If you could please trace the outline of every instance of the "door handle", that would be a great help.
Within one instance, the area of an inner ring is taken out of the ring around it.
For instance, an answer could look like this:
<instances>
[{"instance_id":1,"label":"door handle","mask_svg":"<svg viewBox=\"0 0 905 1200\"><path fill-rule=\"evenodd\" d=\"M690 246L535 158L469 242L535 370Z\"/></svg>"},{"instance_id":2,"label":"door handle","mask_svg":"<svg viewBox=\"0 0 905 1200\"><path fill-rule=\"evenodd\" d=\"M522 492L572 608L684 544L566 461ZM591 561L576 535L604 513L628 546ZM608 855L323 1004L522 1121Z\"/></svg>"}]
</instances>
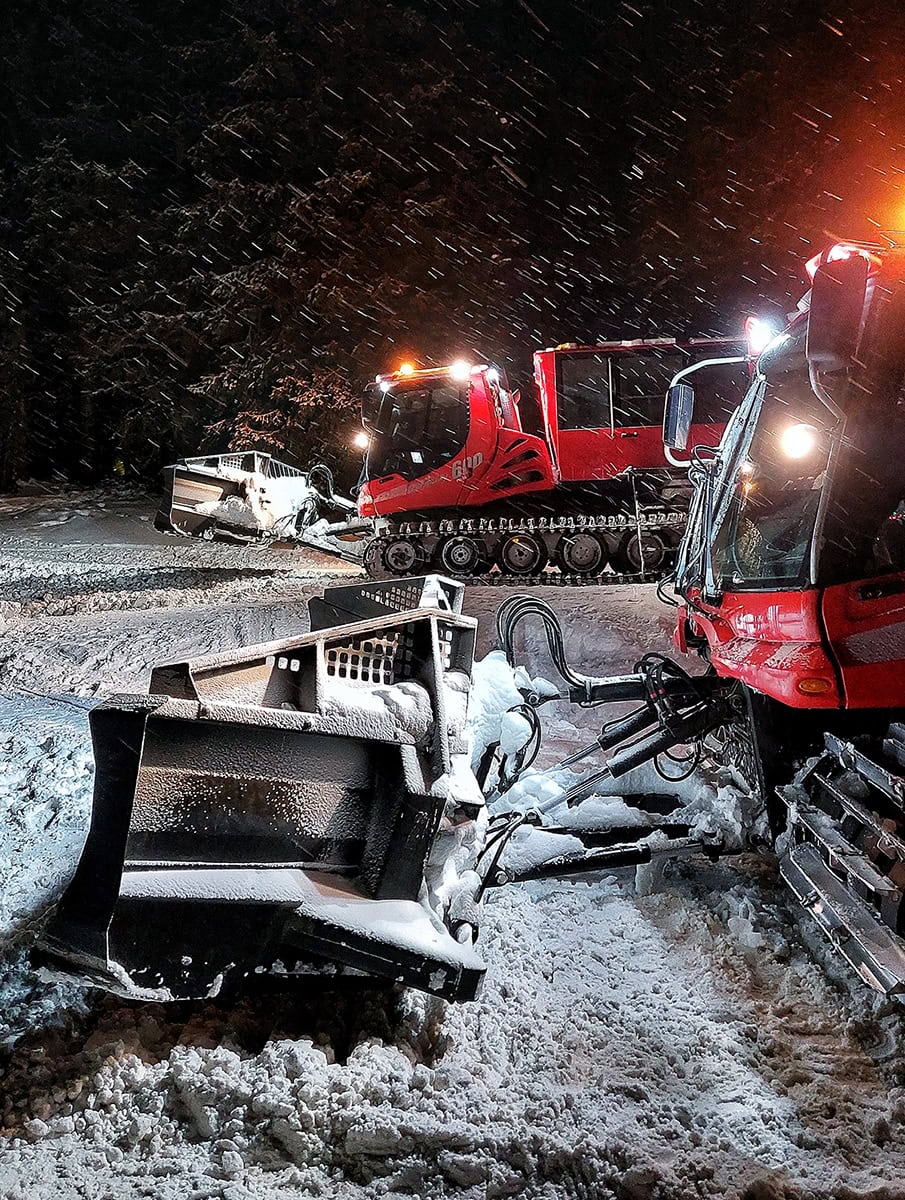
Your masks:
<instances>
[{"instance_id":1,"label":"door handle","mask_svg":"<svg viewBox=\"0 0 905 1200\"><path fill-rule=\"evenodd\" d=\"M625 438L634 438L638 437L638 431L620 431L620 437Z\"/></svg>"}]
</instances>

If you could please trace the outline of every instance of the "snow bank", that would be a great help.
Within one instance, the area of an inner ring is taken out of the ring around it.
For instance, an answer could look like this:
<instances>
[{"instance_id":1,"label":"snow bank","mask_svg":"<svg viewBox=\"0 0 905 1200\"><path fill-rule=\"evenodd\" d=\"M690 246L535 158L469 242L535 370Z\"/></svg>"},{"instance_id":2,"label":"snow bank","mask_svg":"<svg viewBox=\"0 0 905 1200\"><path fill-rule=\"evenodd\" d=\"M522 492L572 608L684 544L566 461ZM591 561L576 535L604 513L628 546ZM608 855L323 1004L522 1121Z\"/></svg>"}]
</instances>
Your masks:
<instances>
[{"instance_id":1,"label":"snow bank","mask_svg":"<svg viewBox=\"0 0 905 1200\"><path fill-rule=\"evenodd\" d=\"M6 700L0 703L0 876L4 881L0 894L0 939L7 940L32 926L47 906L56 900L74 870L86 835L90 810L93 769L86 711L61 702L36 704Z\"/></svg>"},{"instance_id":2,"label":"snow bank","mask_svg":"<svg viewBox=\"0 0 905 1200\"><path fill-rule=\"evenodd\" d=\"M49 906L57 900L76 867L88 827L93 773L86 712L67 704L44 701L0 700L0 879L0 951L0 1047L32 1029L51 1027L64 1021L68 1012L85 1008L85 990L70 983L43 984L31 969L25 950Z\"/></svg>"},{"instance_id":3,"label":"snow bank","mask_svg":"<svg viewBox=\"0 0 905 1200\"><path fill-rule=\"evenodd\" d=\"M487 946L493 965L481 1000L445 1011L441 1058L423 1054L441 1010L434 1001L411 995L390 1034L362 1037L343 1062L327 1041L275 1035L258 1053L209 1039L218 1017L197 1015L188 1043L166 1046L157 1005L117 1009L90 1040L36 1073L47 1082L4 1116L8 1132L0 1142L0 1190L35 1200L94 1194L115 1198L221 1196L228 1200L269 1200L293 1191L328 1196L452 1195L474 1200L492 1196L615 1196L625 1200L686 1200L690 1196L741 1198L894 1195L905 1161L901 1136L878 1143L868 1126L879 1116L889 1125L896 1101L872 1115L855 1105L850 1082L798 1056L787 1035L790 1015L817 1047L830 1038L849 1072L868 1066L841 1032L837 1002L816 973L775 957L770 937L764 936L762 988L787 979L776 1013L758 1017L756 997L747 991L747 953L708 902L711 893L655 897L644 911L611 880L588 887L557 883L497 892L488 906Z\"/></svg>"}]
</instances>

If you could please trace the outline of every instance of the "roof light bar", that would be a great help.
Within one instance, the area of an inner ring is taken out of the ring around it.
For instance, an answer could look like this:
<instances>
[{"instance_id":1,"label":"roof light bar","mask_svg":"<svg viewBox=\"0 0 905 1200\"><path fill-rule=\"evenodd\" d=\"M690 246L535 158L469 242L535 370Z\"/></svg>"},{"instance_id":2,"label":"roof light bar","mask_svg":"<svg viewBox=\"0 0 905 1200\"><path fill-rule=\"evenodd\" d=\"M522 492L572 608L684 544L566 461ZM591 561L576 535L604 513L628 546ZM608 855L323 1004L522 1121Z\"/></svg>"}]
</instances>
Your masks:
<instances>
[{"instance_id":1,"label":"roof light bar","mask_svg":"<svg viewBox=\"0 0 905 1200\"><path fill-rule=\"evenodd\" d=\"M804 266L812 282L817 270L823 264L847 259L857 255L865 258L869 264L869 274L875 273L882 265L882 256L867 246L848 243L838 243L813 256Z\"/></svg>"}]
</instances>

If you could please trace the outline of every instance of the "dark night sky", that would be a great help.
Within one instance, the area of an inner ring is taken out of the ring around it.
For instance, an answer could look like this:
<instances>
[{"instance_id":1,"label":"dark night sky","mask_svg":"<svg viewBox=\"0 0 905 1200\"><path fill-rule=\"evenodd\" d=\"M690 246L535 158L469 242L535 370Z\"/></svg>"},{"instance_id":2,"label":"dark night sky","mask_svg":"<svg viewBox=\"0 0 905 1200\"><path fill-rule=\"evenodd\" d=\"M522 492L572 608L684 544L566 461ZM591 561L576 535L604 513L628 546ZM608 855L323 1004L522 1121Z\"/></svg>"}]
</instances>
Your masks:
<instances>
[{"instance_id":1,"label":"dark night sky","mask_svg":"<svg viewBox=\"0 0 905 1200\"><path fill-rule=\"evenodd\" d=\"M565 3L561 0L400 0L392 3L279 0L12 0L3 60L0 289L10 318L0 331L0 473L5 483L28 471L98 478L120 457L130 475L153 473L163 460L235 430L239 413L279 432L290 414L304 446L326 439L366 378L404 354L424 360L474 352L501 359L524 380L533 347L564 341L654 333L734 332L747 310L783 312L803 290L802 264L825 240L905 224L902 79L905 45L899 6L886 0L836 4L756 2Z\"/></svg>"}]
</instances>

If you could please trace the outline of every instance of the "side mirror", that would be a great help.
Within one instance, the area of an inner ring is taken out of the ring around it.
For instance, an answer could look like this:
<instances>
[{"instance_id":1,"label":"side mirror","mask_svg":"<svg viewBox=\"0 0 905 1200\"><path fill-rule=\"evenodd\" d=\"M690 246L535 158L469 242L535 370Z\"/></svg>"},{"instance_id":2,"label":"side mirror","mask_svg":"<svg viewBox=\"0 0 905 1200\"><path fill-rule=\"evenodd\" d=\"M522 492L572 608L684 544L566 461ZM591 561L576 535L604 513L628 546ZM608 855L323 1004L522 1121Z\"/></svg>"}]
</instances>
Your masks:
<instances>
[{"instance_id":1,"label":"side mirror","mask_svg":"<svg viewBox=\"0 0 905 1200\"><path fill-rule=\"evenodd\" d=\"M840 371L847 368L854 358L857 348L866 298L869 264L868 259L858 253L852 256L819 265L813 279L808 321L806 353L808 363L826 372Z\"/></svg>"},{"instance_id":2,"label":"side mirror","mask_svg":"<svg viewBox=\"0 0 905 1200\"><path fill-rule=\"evenodd\" d=\"M372 429L376 426L379 410L384 393L376 386L372 385L367 389L362 398L361 405L361 419L362 425Z\"/></svg>"},{"instance_id":3,"label":"side mirror","mask_svg":"<svg viewBox=\"0 0 905 1200\"><path fill-rule=\"evenodd\" d=\"M663 443L669 450L684 450L687 446L694 410L694 389L690 384L684 383L671 384L667 392L663 424Z\"/></svg>"}]
</instances>

